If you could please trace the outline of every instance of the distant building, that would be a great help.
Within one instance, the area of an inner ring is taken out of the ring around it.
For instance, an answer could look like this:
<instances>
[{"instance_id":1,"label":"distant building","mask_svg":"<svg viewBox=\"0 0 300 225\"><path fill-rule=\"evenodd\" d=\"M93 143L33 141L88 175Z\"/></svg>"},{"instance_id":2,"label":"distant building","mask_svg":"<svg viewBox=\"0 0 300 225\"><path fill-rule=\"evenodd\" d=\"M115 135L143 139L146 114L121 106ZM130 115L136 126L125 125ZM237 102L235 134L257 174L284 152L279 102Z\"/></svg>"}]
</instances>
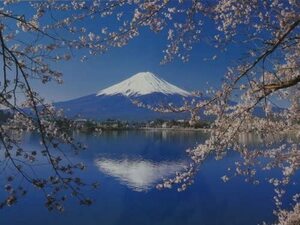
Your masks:
<instances>
[{"instance_id":1,"label":"distant building","mask_svg":"<svg viewBox=\"0 0 300 225\"><path fill-rule=\"evenodd\" d=\"M85 124L88 120L86 119L81 118L74 120L74 121L77 126L81 126Z\"/></svg>"},{"instance_id":2,"label":"distant building","mask_svg":"<svg viewBox=\"0 0 300 225\"><path fill-rule=\"evenodd\" d=\"M168 128L168 122L164 122L162 125L162 128Z\"/></svg>"}]
</instances>

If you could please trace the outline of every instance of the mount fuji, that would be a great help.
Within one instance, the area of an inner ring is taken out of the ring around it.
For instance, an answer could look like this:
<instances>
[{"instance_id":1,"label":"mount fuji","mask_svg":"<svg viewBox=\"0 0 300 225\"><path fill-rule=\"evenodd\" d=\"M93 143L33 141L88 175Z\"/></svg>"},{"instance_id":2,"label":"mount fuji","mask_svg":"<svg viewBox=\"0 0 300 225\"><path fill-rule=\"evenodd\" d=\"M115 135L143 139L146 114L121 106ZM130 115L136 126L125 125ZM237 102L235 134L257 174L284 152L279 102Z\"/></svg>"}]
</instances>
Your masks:
<instances>
[{"instance_id":1,"label":"mount fuji","mask_svg":"<svg viewBox=\"0 0 300 225\"><path fill-rule=\"evenodd\" d=\"M188 118L189 114L183 113L179 114L175 113L160 113L144 108L139 107L132 101L137 101L151 105L156 105L160 104L165 105L171 103L178 106L182 105L185 99L192 99L193 95L189 92L169 83L150 72L140 72L123 81L112 86L99 91L97 93L85 96L75 99L63 102L59 102L54 104L57 108L63 109L66 116L70 118L84 118L100 120L113 119L136 121L158 119L179 119Z\"/></svg>"},{"instance_id":2,"label":"mount fuji","mask_svg":"<svg viewBox=\"0 0 300 225\"><path fill-rule=\"evenodd\" d=\"M134 97L139 96L146 95L154 93L160 93L166 95L180 95L185 97L191 95L190 93L171 84L164 80L159 78L152 73L148 72L140 72L125 80L119 83L108 88L102 90L98 92L97 96L106 95L122 95L130 97Z\"/></svg>"}]
</instances>

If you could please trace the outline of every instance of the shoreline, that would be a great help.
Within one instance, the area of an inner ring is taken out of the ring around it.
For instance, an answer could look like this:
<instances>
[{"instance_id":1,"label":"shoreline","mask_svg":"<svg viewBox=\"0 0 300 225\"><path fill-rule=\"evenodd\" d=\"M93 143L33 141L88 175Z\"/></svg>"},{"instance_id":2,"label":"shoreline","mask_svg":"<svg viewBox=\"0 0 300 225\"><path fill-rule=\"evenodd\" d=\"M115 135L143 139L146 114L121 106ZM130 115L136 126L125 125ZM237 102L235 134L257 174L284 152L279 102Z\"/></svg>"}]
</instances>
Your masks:
<instances>
[{"instance_id":1,"label":"shoreline","mask_svg":"<svg viewBox=\"0 0 300 225\"><path fill-rule=\"evenodd\" d=\"M198 131L204 132L208 132L211 130L208 128L182 128L178 127L174 128L157 128L145 127L141 127L143 128L131 129L134 130L146 130L163 131L195 131L200 132Z\"/></svg>"}]
</instances>

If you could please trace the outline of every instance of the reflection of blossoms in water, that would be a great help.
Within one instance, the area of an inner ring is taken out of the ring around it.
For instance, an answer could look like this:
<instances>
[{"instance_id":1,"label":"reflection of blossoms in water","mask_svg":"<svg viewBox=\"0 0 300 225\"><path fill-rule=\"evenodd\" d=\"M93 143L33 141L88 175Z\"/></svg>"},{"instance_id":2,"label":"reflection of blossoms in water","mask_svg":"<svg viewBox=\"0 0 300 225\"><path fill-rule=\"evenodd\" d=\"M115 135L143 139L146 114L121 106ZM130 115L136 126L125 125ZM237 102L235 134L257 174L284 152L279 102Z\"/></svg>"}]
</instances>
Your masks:
<instances>
[{"instance_id":1,"label":"reflection of blossoms in water","mask_svg":"<svg viewBox=\"0 0 300 225\"><path fill-rule=\"evenodd\" d=\"M119 160L111 159L101 158L94 161L96 165L100 171L108 175L116 178L123 184L135 191L146 191L151 189L155 187L155 185L165 177L168 177L175 174L175 173L183 170L186 166L186 162L182 161L178 161L170 162L166 161L160 162L155 162L143 160L137 160L123 159Z\"/></svg>"}]
</instances>

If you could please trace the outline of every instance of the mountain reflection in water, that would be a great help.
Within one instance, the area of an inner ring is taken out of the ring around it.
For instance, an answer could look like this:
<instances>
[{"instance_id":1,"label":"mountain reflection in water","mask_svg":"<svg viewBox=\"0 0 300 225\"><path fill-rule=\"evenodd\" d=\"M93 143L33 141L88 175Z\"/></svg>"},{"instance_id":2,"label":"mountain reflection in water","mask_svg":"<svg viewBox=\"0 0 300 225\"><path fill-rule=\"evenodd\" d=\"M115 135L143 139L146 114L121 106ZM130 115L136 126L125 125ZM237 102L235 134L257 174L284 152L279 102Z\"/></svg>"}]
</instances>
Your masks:
<instances>
[{"instance_id":1,"label":"mountain reflection in water","mask_svg":"<svg viewBox=\"0 0 300 225\"><path fill-rule=\"evenodd\" d=\"M99 169L103 173L113 177L117 179L122 184L135 191L146 191L151 189L155 187L158 182L162 181L162 179L173 175L177 172L182 171L186 167L187 163L183 161L177 161L171 162L167 161L159 162L148 161L140 159L141 160L135 159L136 160L125 159L117 160L105 158L95 159L95 164Z\"/></svg>"}]
</instances>

